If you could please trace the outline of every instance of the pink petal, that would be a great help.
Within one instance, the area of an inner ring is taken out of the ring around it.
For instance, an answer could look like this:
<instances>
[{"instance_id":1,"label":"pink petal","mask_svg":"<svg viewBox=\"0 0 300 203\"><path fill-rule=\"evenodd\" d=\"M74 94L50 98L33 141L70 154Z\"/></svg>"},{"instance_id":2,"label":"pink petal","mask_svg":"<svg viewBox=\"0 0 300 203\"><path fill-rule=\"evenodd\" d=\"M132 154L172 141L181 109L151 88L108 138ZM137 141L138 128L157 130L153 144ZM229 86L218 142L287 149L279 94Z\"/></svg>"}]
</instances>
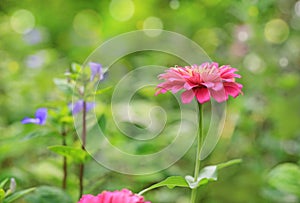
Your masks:
<instances>
[{"instance_id":1,"label":"pink petal","mask_svg":"<svg viewBox=\"0 0 300 203\"><path fill-rule=\"evenodd\" d=\"M98 202L98 197L96 196L92 196L94 195L86 194L88 195L83 195L81 198L78 203L98 203L99 201Z\"/></svg>"},{"instance_id":2,"label":"pink petal","mask_svg":"<svg viewBox=\"0 0 300 203\"><path fill-rule=\"evenodd\" d=\"M215 84L212 82L206 82L201 84L205 85L207 88L211 88L214 87Z\"/></svg>"},{"instance_id":3,"label":"pink petal","mask_svg":"<svg viewBox=\"0 0 300 203\"><path fill-rule=\"evenodd\" d=\"M228 65L223 65L225 66L221 66L219 70L220 76L223 80L229 82L233 82L234 78L240 78L241 76L237 74L234 73L238 70L234 68L233 68Z\"/></svg>"},{"instance_id":4,"label":"pink petal","mask_svg":"<svg viewBox=\"0 0 300 203\"><path fill-rule=\"evenodd\" d=\"M186 82L183 87L184 89L188 90L192 89L192 88L197 86L197 84L191 84L187 82Z\"/></svg>"},{"instance_id":5,"label":"pink petal","mask_svg":"<svg viewBox=\"0 0 300 203\"><path fill-rule=\"evenodd\" d=\"M217 68L219 67L219 64L216 62L212 62L211 64L211 68L214 68L212 67Z\"/></svg>"},{"instance_id":6,"label":"pink petal","mask_svg":"<svg viewBox=\"0 0 300 203\"><path fill-rule=\"evenodd\" d=\"M184 104L190 103L194 97L195 95L193 91L194 90L188 90L184 92L181 94L181 99Z\"/></svg>"},{"instance_id":7,"label":"pink petal","mask_svg":"<svg viewBox=\"0 0 300 203\"><path fill-rule=\"evenodd\" d=\"M218 91L224 89L223 83L222 82L218 82L214 84L214 87L212 87L213 90Z\"/></svg>"},{"instance_id":8,"label":"pink petal","mask_svg":"<svg viewBox=\"0 0 300 203\"><path fill-rule=\"evenodd\" d=\"M173 94L176 93L182 89L183 89L182 85L175 85L170 88L170 89Z\"/></svg>"},{"instance_id":9,"label":"pink petal","mask_svg":"<svg viewBox=\"0 0 300 203\"><path fill-rule=\"evenodd\" d=\"M211 97L213 97L216 101L220 103L226 101L228 99L228 95L226 94L225 89L222 89L218 91L212 90L214 89L209 89L209 90Z\"/></svg>"},{"instance_id":10,"label":"pink petal","mask_svg":"<svg viewBox=\"0 0 300 203\"><path fill-rule=\"evenodd\" d=\"M241 92L242 86L242 85L238 83L230 82L232 83L224 83L224 87L227 95L231 95L232 96L235 98L240 94L243 93Z\"/></svg>"},{"instance_id":11,"label":"pink petal","mask_svg":"<svg viewBox=\"0 0 300 203\"><path fill-rule=\"evenodd\" d=\"M98 195L99 199L99 202L104 202L102 203L110 202L111 202L111 201L113 197L113 193L108 191L106 191L102 192L102 193Z\"/></svg>"},{"instance_id":12,"label":"pink petal","mask_svg":"<svg viewBox=\"0 0 300 203\"><path fill-rule=\"evenodd\" d=\"M198 101L198 102L202 104L210 100L210 96L209 92L207 88L199 88L195 89L195 94Z\"/></svg>"},{"instance_id":13,"label":"pink petal","mask_svg":"<svg viewBox=\"0 0 300 203\"><path fill-rule=\"evenodd\" d=\"M207 67L211 64L209 62L205 62L203 63L198 67L203 68Z\"/></svg>"},{"instance_id":14,"label":"pink petal","mask_svg":"<svg viewBox=\"0 0 300 203\"><path fill-rule=\"evenodd\" d=\"M80 199L78 203L152 203L149 201L145 202L144 198L143 197L133 193L130 191L126 189L122 189L124 190L118 191L119 190L111 192L109 191L104 191L96 196L90 195L83 195L81 199Z\"/></svg>"}]
</instances>

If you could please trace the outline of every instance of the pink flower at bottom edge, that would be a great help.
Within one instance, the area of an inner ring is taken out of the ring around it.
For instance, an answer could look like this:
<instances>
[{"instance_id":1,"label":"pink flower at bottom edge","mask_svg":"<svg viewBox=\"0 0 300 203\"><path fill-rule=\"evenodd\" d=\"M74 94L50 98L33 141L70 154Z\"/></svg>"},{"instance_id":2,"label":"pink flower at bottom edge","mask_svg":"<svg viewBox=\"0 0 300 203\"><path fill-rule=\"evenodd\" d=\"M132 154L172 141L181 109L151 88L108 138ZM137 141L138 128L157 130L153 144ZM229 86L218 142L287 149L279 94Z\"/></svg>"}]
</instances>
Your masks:
<instances>
[{"instance_id":1,"label":"pink flower at bottom edge","mask_svg":"<svg viewBox=\"0 0 300 203\"><path fill-rule=\"evenodd\" d=\"M92 196L94 195L86 194L88 195L83 195L81 198L78 203L99 203L97 196Z\"/></svg>"},{"instance_id":2,"label":"pink flower at bottom edge","mask_svg":"<svg viewBox=\"0 0 300 203\"><path fill-rule=\"evenodd\" d=\"M138 195L133 193L130 190L124 189L120 191L114 191L112 192L108 191L104 191L96 196L90 195L83 195L81 199L80 199L78 203L152 203L144 200L144 197Z\"/></svg>"}]
</instances>

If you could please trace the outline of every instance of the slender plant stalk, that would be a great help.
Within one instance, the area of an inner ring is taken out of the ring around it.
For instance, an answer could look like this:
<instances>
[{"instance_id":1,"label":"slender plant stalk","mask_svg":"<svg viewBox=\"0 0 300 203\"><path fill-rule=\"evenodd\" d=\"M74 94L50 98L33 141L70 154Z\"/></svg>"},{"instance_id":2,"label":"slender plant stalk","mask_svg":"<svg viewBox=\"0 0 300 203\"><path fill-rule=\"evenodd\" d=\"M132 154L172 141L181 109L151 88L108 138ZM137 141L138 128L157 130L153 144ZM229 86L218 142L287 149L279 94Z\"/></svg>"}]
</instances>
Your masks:
<instances>
[{"instance_id":1,"label":"slender plant stalk","mask_svg":"<svg viewBox=\"0 0 300 203\"><path fill-rule=\"evenodd\" d=\"M65 156L63 156L63 171L62 188L64 190L66 190L67 186L68 169L67 162L67 157ZM62 139L62 144L63 146L67 146L66 135L67 137L67 131L65 127L65 122L64 124L63 122L61 131ZM71 83L71 79L68 74L67 79L67 83L69 84ZM70 73L70 69L68 68L66 71L66 73Z\"/></svg>"},{"instance_id":2,"label":"slender plant stalk","mask_svg":"<svg viewBox=\"0 0 300 203\"><path fill-rule=\"evenodd\" d=\"M82 125L82 144L81 146L82 150L85 150L86 140L86 102L84 99L83 104L83 108ZM83 192L83 184L84 168L84 163L81 163L79 167L79 199L82 196Z\"/></svg>"},{"instance_id":3,"label":"slender plant stalk","mask_svg":"<svg viewBox=\"0 0 300 203\"><path fill-rule=\"evenodd\" d=\"M228 167L232 165L237 164L242 162L242 159L233 159L235 160L231 160L224 163L218 164L217 167L218 170L223 168Z\"/></svg>"},{"instance_id":4,"label":"slender plant stalk","mask_svg":"<svg viewBox=\"0 0 300 203\"><path fill-rule=\"evenodd\" d=\"M197 102L198 103L199 115L198 120L199 124L198 128L197 145L196 159L195 162L194 177L194 181L196 182L198 178L200 169L201 159L200 154L203 141L203 108L201 104ZM191 199L191 203L195 203L197 195L197 189L199 188L194 188L193 190L192 188Z\"/></svg>"},{"instance_id":5,"label":"slender plant stalk","mask_svg":"<svg viewBox=\"0 0 300 203\"><path fill-rule=\"evenodd\" d=\"M63 174L62 185L62 189L66 190L64 189L66 189L68 172L67 169L67 157L65 156L63 156ZM67 134L63 123L62 128L62 133L61 131L62 139L62 144L63 146L67 146L66 140L66 136Z\"/></svg>"}]
</instances>

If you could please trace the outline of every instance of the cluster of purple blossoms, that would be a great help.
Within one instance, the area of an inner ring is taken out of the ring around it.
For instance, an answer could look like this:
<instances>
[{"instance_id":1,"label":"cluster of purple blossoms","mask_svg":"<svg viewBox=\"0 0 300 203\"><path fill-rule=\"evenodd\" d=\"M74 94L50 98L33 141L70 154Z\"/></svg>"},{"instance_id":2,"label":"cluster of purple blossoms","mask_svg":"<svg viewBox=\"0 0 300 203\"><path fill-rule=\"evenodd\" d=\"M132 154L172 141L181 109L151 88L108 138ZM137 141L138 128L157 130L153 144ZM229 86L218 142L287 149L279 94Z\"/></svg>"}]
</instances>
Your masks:
<instances>
[{"instance_id":1,"label":"cluster of purple blossoms","mask_svg":"<svg viewBox=\"0 0 300 203\"><path fill-rule=\"evenodd\" d=\"M28 124L30 123L40 125L45 125L48 116L48 112L47 108L40 108L36 110L34 118L25 117L21 122L23 124ZM102 65L97 63L91 62L90 61L89 65L91 73L90 80L91 81L98 77L98 81L100 81L104 78L103 73ZM69 104L68 106L71 111L73 115L75 115L79 113L83 110L84 100L81 99L79 100L73 104L74 103ZM86 102L86 111L89 111L95 107L95 102Z\"/></svg>"}]
</instances>

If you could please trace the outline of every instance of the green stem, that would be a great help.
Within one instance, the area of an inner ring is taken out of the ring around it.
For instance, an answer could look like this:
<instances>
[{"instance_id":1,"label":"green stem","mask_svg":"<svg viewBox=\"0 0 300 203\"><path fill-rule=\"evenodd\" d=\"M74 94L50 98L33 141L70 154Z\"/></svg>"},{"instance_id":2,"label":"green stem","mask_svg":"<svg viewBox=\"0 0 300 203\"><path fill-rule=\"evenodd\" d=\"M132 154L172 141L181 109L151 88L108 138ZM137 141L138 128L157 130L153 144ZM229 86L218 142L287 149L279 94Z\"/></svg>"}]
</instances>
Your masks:
<instances>
[{"instance_id":1,"label":"green stem","mask_svg":"<svg viewBox=\"0 0 300 203\"><path fill-rule=\"evenodd\" d=\"M199 124L198 128L197 147L196 157L195 164L194 177L194 181L196 182L198 178L200 169L201 159L200 155L203 139L203 108L201 104L199 103L198 102L199 116ZM197 195L197 188L193 188L195 189L192 189L191 198L191 203L195 203Z\"/></svg>"},{"instance_id":2,"label":"green stem","mask_svg":"<svg viewBox=\"0 0 300 203\"><path fill-rule=\"evenodd\" d=\"M68 174L67 167L67 157L65 156L63 156L63 176L62 185L62 189L65 190L67 185L67 178ZM63 146L67 146L66 139L66 133L67 135L65 128L64 123L62 126L62 133L61 131L62 139L62 144Z\"/></svg>"},{"instance_id":3,"label":"green stem","mask_svg":"<svg viewBox=\"0 0 300 203\"><path fill-rule=\"evenodd\" d=\"M217 167L218 170L223 168L228 167L232 165L237 164L242 162L242 159L233 159L235 160L231 160L224 163L218 164Z\"/></svg>"},{"instance_id":4,"label":"green stem","mask_svg":"<svg viewBox=\"0 0 300 203\"><path fill-rule=\"evenodd\" d=\"M143 190L138 193L138 195L142 196L144 193L149 191L153 188L147 188Z\"/></svg>"},{"instance_id":5,"label":"green stem","mask_svg":"<svg viewBox=\"0 0 300 203\"><path fill-rule=\"evenodd\" d=\"M83 108L82 125L82 143L81 147L85 152L86 138L86 102L84 99L83 104ZM84 163L81 163L79 167L79 199L80 199L83 193L84 188L83 184L84 170Z\"/></svg>"}]
</instances>

